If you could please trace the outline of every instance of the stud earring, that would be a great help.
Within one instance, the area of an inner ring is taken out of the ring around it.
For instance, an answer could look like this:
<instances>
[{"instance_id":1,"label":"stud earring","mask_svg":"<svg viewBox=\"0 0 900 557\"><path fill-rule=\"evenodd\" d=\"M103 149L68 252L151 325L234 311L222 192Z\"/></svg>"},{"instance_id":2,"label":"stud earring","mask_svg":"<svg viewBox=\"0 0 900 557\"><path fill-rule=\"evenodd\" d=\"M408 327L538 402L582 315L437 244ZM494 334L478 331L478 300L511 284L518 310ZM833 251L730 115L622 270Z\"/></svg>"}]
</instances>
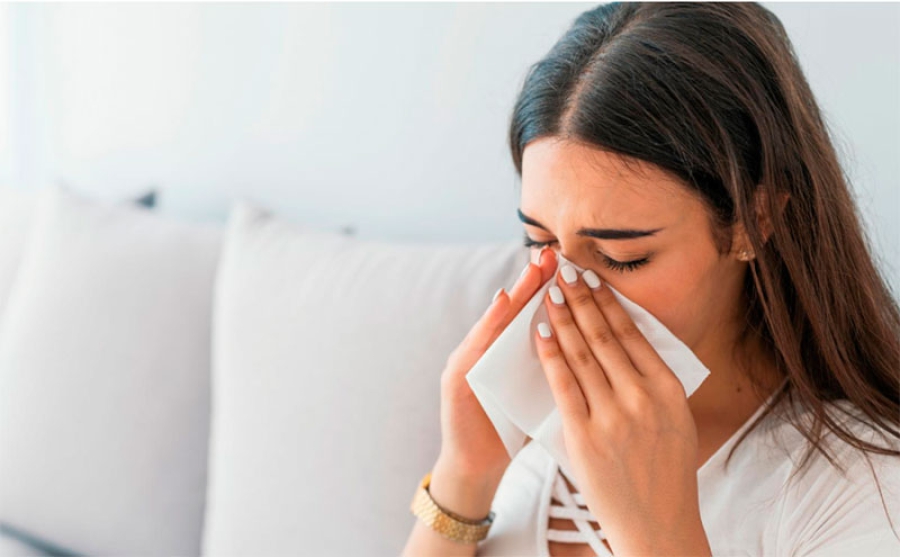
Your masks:
<instances>
[{"instance_id":1,"label":"stud earring","mask_svg":"<svg viewBox=\"0 0 900 557\"><path fill-rule=\"evenodd\" d=\"M748 261L754 257L754 253L750 250L742 250L739 255L738 259L742 261Z\"/></svg>"}]
</instances>

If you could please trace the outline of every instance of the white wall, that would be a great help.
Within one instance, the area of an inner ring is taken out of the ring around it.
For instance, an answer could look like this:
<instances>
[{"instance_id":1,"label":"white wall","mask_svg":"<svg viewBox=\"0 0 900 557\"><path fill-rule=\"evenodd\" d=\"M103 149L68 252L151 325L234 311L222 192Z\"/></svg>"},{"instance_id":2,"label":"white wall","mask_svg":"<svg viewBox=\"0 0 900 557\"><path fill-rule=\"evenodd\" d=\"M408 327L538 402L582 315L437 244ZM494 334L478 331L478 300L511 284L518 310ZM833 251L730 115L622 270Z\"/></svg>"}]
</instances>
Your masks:
<instances>
[{"instance_id":1,"label":"white wall","mask_svg":"<svg viewBox=\"0 0 900 557\"><path fill-rule=\"evenodd\" d=\"M10 9L8 4L0 3L0 184L9 184L12 180L13 167L11 142L12 130L10 118L11 114L11 96L12 88L10 66L12 55L11 47L12 39L9 19Z\"/></svg>"},{"instance_id":2,"label":"white wall","mask_svg":"<svg viewBox=\"0 0 900 557\"><path fill-rule=\"evenodd\" d=\"M230 198L247 196L311 224L331 227L353 225L361 236L424 241L474 241L516 238L521 230L514 214L519 190L506 144L506 129L514 98L529 65L541 57L579 13L595 3L537 3L245 4L111 3L107 4L7 4L0 6L0 72L7 72L9 88L0 92L0 124L8 122L8 138L0 133L0 180L31 189L61 178L99 195L114 196L153 182L161 186L163 211L197 219L225 219ZM900 4L767 3L785 22L813 88L833 128L875 244L900 292L900 20Z\"/></svg>"}]
</instances>

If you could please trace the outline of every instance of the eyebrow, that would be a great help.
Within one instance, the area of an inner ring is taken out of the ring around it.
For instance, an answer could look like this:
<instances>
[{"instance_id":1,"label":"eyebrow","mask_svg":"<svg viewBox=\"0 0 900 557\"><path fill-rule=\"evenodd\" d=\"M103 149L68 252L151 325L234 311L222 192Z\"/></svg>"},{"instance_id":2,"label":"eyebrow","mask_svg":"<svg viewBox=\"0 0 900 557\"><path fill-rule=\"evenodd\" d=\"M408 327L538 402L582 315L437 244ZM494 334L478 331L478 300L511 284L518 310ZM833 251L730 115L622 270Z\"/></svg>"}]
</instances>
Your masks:
<instances>
[{"instance_id":1,"label":"eyebrow","mask_svg":"<svg viewBox=\"0 0 900 557\"><path fill-rule=\"evenodd\" d=\"M625 229L611 229L581 228L576 233L577 235L609 240L621 240L638 238L652 236L665 228L660 228L649 230ZM518 217L523 223L535 226L549 231L546 226L534 219L522 213L521 209L516 208Z\"/></svg>"}]
</instances>

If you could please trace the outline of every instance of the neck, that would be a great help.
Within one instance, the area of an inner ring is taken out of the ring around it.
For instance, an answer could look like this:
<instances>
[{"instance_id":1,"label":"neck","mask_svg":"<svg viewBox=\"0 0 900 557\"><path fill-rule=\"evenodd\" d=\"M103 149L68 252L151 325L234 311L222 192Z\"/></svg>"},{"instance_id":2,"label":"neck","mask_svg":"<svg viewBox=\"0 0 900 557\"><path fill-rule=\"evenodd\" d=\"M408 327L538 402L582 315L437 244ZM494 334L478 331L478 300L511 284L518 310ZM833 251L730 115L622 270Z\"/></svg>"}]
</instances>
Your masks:
<instances>
[{"instance_id":1,"label":"neck","mask_svg":"<svg viewBox=\"0 0 900 557\"><path fill-rule=\"evenodd\" d=\"M742 350L748 356L742 359L739 351L721 350L722 346L735 347L734 335L730 342L724 342L721 338L713 339L693 350L702 363L710 370L710 374L698 388L688 399L688 403L697 422L730 422L741 423L754 412L781 383L784 375L777 373L772 357L765 352L757 341L752 342ZM754 387L753 377L761 384Z\"/></svg>"}]
</instances>

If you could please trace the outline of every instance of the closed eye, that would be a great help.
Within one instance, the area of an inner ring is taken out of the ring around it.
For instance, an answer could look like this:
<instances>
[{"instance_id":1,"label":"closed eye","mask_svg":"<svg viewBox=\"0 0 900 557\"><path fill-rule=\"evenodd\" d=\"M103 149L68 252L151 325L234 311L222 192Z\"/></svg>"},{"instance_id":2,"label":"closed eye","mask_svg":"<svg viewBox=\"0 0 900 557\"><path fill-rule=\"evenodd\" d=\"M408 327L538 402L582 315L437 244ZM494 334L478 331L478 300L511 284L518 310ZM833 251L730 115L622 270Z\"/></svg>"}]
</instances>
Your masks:
<instances>
[{"instance_id":1,"label":"closed eye","mask_svg":"<svg viewBox=\"0 0 900 557\"><path fill-rule=\"evenodd\" d=\"M600 256L605 265L611 269L622 273L635 270L640 267L650 262L650 256L635 260L623 262L613 259L598 251L594 252ZM525 233L522 244L526 247L535 247L540 248L557 242L539 242L532 239Z\"/></svg>"}]
</instances>

